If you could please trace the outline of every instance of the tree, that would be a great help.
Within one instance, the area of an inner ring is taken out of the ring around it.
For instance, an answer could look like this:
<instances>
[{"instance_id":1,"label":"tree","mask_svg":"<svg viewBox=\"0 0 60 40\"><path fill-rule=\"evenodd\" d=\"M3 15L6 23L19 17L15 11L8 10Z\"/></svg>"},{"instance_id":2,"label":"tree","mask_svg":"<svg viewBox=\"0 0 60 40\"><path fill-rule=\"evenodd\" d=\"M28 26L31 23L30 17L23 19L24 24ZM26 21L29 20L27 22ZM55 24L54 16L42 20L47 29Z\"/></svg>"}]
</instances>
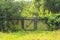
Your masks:
<instances>
[{"instance_id":1,"label":"tree","mask_svg":"<svg viewBox=\"0 0 60 40\"><path fill-rule=\"evenodd\" d=\"M2 23L0 26L0 29L1 31L4 31L4 30L10 29L11 25L8 22L10 18L11 19L11 18L20 18L21 17L21 11L23 10L22 4L21 6L19 2L14 2L14 0L0 0L0 16L1 16L1 18L4 18L2 20L0 20L1 23ZM12 22L13 25L15 23L19 21L9 21ZM1 22L1 21L3 21ZM2 22L3 22L3 23ZM1 26L2 25L2 26ZM12 28L13 28L13 27Z\"/></svg>"},{"instance_id":2,"label":"tree","mask_svg":"<svg viewBox=\"0 0 60 40\"><path fill-rule=\"evenodd\" d=\"M31 3L29 10L33 16L34 17L38 17L39 15L40 9L41 3L40 5L40 0L33 0Z\"/></svg>"},{"instance_id":3,"label":"tree","mask_svg":"<svg viewBox=\"0 0 60 40\"><path fill-rule=\"evenodd\" d=\"M50 11L54 13L56 13L60 11L59 8L60 10L60 0L43 0L45 1L44 4L44 9L48 9L49 11L50 13Z\"/></svg>"}]
</instances>

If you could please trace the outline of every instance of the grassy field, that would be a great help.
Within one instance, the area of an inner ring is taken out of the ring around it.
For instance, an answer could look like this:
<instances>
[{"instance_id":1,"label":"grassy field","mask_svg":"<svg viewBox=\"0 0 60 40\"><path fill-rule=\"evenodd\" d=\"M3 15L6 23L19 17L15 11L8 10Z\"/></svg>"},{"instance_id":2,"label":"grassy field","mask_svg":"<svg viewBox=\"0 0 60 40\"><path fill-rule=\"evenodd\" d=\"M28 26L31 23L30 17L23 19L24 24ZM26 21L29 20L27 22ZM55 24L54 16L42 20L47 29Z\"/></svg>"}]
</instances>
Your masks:
<instances>
[{"instance_id":1,"label":"grassy field","mask_svg":"<svg viewBox=\"0 0 60 40\"><path fill-rule=\"evenodd\" d=\"M38 31L24 31L14 32L6 33L0 32L0 40L60 40L60 31L40 31L36 30Z\"/></svg>"}]
</instances>

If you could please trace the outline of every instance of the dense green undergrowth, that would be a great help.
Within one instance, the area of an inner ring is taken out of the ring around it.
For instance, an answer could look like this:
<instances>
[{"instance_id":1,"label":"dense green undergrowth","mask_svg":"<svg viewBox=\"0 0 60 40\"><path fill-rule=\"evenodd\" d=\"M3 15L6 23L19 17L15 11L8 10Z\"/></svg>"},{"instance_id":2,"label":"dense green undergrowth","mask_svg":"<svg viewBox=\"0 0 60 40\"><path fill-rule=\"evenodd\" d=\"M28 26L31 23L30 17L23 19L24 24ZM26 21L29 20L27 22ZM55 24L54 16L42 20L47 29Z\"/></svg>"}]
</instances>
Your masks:
<instances>
[{"instance_id":1,"label":"dense green undergrowth","mask_svg":"<svg viewBox=\"0 0 60 40\"><path fill-rule=\"evenodd\" d=\"M53 15L44 16L43 18L46 24L48 25L49 29L49 30L53 30L60 29L60 15L56 14L51 14Z\"/></svg>"},{"instance_id":2,"label":"dense green undergrowth","mask_svg":"<svg viewBox=\"0 0 60 40\"><path fill-rule=\"evenodd\" d=\"M42 19L38 21L37 19L38 23L37 21L38 25L37 24L38 28L37 30L56 30L60 29L60 15L58 14L53 14L49 15L44 15L46 16L43 15L38 18ZM4 27L3 27L5 31L17 31L22 29L21 26L22 28L21 21L18 21L18 24L14 22L17 22L13 20L12 22L14 23L13 25L10 21L10 24L8 25L10 25L8 29L7 27L4 23ZM34 26L33 22L29 21L25 21L24 25L25 27L23 28L29 29L33 29L34 27ZM26 27L27 25L28 22L28 27ZM30 25L29 26L29 24L30 24Z\"/></svg>"}]
</instances>

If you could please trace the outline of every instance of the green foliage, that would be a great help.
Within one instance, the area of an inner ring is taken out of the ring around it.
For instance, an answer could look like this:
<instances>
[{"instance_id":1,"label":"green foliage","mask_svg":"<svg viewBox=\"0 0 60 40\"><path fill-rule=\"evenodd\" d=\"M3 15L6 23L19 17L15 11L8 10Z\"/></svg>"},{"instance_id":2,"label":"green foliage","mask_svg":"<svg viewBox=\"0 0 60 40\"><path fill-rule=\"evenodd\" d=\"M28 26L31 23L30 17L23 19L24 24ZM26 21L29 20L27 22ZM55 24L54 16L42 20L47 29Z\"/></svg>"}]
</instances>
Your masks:
<instances>
[{"instance_id":1,"label":"green foliage","mask_svg":"<svg viewBox=\"0 0 60 40\"><path fill-rule=\"evenodd\" d=\"M10 27L11 26L13 25L9 25L8 21L10 20L7 19L12 18L20 18L20 13L22 12L19 12L20 8L20 4L16 2L13 2L13 0L9 1L11 0L1 0L0 3L0 17L4 19L1 19L1 22L2 20L0 27L2 28L0 29L1 31L9 29ZM16 21L10 21L11 22L15 23L14 22ZM7 27L8 24L9 27ZM2 29L3 30L1 30L1 29Z\"/></svg>"},{"instance_id":2,"label":"green foliage","mask_svg":"<svg viewBox=\"0 0 60 40\"><path fill-rule=\"evenodd\" d=\"M5 31L6 30L7 31L7 30L16 30L19 29L19 27L21 27L21 25L19 25L19 21L18 20L10 20L10 21L8 20L9 18L22 18L23 16L24 18L33 18L33 17L36 17L37 18L37 17L40 17L40 19L42 19L42 21L44 21L46 25L47 24L48 25L48 28L49 30L57 29L60 28L60 15L56 15L52 13L57 13L58 14L59 13L60 14L60 0L33 0L29 2L28 1L23 1L23 0L21 0L20 2L17 2L13 0L0 0L0 23L1 25L0 25L0 29L1 31ZM8 23L8 21L10 22ZM41 22L41 23L44 24ZM18 26L19 25L19 27ZM41 20L40 21L41 21ZM26 22L25 22L26 23ZM29 23L29 22L28 22ZM21 23L20 23L21 24ZM18 25L17 24L18 24Z\"/></svg>"},{"instance_id":3,"label":"green foliage","mask_svg":"<svg viewBox=\"0 0 60 40\"><path fill-rule=\"evenodd\" d=\"M49 9L48 10L53 12L54 13L60 12L59 8L60 10L59 6L60 8L60 0L43 0L45 1L44 4L43 4L45 9Z\"/></svg>"},{"instance_id":4,"label":"green foliage","mask_svg":"<svg viewBox=\"0 0 60 40\"><path fill-rule=\"evenodd\" d=\"M48 29L51 30L60 29L60 15L56 15L52 14L53 15L43 17L43 18L45 22L48 26Z\"/></svg>"}]
</instances>

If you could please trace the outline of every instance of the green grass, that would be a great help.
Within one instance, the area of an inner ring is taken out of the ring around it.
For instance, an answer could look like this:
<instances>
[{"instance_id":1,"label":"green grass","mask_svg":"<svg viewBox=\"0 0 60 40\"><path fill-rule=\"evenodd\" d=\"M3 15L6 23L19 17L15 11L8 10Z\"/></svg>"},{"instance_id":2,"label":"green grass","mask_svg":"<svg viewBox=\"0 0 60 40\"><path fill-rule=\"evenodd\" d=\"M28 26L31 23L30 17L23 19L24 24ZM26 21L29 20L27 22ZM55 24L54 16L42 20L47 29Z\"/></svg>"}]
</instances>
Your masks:
<instances>
[{"instance_id":1,"label":"green grass","mask_svg":"<svg viewBox=\"0 0 60 40\"><path fill-rule=\"evenodd\" d=\"M0 32L0 40L60 40L60 31L42 31L36 30L38 31L24 31L14 32L6 33Z\"/></svg>"}]
</instances>

